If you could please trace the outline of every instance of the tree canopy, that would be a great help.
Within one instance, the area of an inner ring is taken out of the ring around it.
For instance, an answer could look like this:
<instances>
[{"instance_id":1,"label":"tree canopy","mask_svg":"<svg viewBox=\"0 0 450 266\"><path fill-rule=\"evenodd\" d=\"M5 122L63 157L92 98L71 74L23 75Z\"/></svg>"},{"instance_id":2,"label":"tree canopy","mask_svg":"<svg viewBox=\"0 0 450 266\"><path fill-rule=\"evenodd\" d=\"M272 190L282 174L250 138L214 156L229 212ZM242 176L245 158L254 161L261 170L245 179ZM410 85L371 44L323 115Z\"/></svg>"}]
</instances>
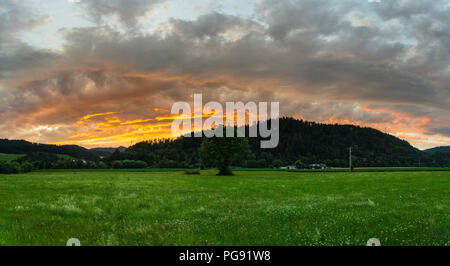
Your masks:
<instances>
[{"instance_id":1,"label":"tree canopy","mask_svg":"<svg viewBox=\"0 0 450 266\"><path fill-rule=\"evenodd\" d=\"M246 138L232 137L213 137L211 138L204 138L200 149L200 153L201 161L207 166L218 167L219 171L218 175L233 175L230 169L230 165L238 163L246 159L251 152L250 147Z\"/></svg>"}]
</instances>

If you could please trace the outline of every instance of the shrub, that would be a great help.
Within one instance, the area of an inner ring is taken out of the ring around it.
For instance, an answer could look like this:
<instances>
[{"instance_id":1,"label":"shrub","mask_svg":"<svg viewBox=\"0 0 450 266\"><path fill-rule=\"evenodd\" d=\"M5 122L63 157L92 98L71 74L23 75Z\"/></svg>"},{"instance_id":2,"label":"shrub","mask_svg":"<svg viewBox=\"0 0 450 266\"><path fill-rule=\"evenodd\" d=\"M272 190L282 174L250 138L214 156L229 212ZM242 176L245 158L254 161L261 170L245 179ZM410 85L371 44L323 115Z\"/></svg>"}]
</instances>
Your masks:
<instances>
[{"instance_id":1,"label":"shrub","mask_svg":"<svg viewBox=\"0 0 450 266\"><path fill-rule=\"evenodd\" d=\"M257 161L258 167L259 168L266 168L268 166L267 163L266 159L260 158L262 159L260 159Z\"/></svg>"},{"instance_id":2,"label":"shrub","mask_svg":"<svg viewBox=\"0 0 450 266\"><path fill-rule=\"evenodd\" d=\"M31 172L33 169L33 164L30 162L26 161L21 164L22 170L24 172Z\"/></svg>"},{"instance_id":3,"label":"shrub","mask_svg":"<svg viewBox=\"0 0 450 266\"><path fill-rule=\"evenodd\" d=\"M137 168L146 168L148 166L146 162L142 161L129 160L126 160L122 161L122 168L134 169Z\"/></svg>"},{"instance_id":4,"label":"shrub","mask_svg":"<svg viewBox=\"0 0 450 266\"><path fill-rule=\"evenodd\" d=\"M276 159L272 161L272 163L273 167L278 168L282 166L283 166L284 162L279 159Z\"/></svg>"},{"instance_id":5,"label":"shrub","mask_svg":"<svg viewBox=\"0 0 450 266\"><path fill-rule=\"evenodd\" d=\"M106 169L109 167L105 164L107 163L101 162L99 162L97 166L99 170L100 169Z\"/></svg>"},{"instance_id":6,"label":"shrub","mask_svg":"<svg viewBox=\"0 0 450 266\"><path fill-rule=\"evenodd\" d=\"M0 162L0 173L3 174L16 174L25 172L29 172L33 170L33 167L31 163L27 162L20 163L15 161L7 161L5 162Z\"/></svg>"},{"instance_id":7,"label":"shrub","mask_svg":"<svg viewBox=\"0 0 450 266\"><path fill-rule=\"evenodd\" d=\"M113 161L112 164L112 168L117 169L130 169L145 168L148 166L146 162L142 161L130 160L124 160L122 161Z\"/></svg>"},{"instance_id":8,"label":"shrub","mask_svg":"<svg viewBox=\"0 0 450 266\"><path fill-rule=\"evenodd\" d=\"M200 174L200 170L198 169L188 169L184 171L184 174L193 175L198 175Z\"/></svg>"},{"instance_id":9,"label":"shrub","mask_svg":"<svg viewBox=\"0 0 450 266\"><path fill-rule=\"evenodd\" d=\"M158 163L156 164L156 168L180 168L183 166L177 162L178 161L163 159Z\"/></svg>"},{"instance_id":10,"label":"shrub","mask_svg":"<svg viewBox=\"0 0 450 266\"><path fill-rule=\"evenodd\" d=\"M117 169L119 169L123 167L122 161L113 161L111 165L112 165L112 168Z\"/></svg>"},{"instance_id":11,"label":"shrub","mask_svg":"<svg viewBox=\"0 0 450 266\"><path fill-rule=\"evenodd\" d=\"M307 165L302 162L301 160L297 160L295 163L295 167L298 169L302 169L307 168Z\"/></svg>"},{"instance_id":12,"label":"shrub","mask_svg":"<svg viewBox=\"0 0 450 266\"><path fill-rule=\"evenodd\" d=\"M247 167L250 168L258 168L259 166L257 161L253 159L249 160L247 162Z\"/></svg>"}]
</instances>

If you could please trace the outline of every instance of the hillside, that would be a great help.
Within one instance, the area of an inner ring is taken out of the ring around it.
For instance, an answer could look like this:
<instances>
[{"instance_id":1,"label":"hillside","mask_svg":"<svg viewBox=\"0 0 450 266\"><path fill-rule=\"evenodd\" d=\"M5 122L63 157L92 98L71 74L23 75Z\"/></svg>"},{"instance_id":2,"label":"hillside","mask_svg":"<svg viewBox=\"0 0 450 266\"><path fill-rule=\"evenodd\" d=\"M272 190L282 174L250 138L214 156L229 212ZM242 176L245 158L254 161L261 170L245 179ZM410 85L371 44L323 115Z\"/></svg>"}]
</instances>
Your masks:
<instances>
[{"instance_id":1,"label":"hillside","mask_svg":"<svg viewBox=\"0 0 450 266\"><path fill-rule=\"evenodd\" d=\"M286 118L280 118L280 143L275 149L260 149L260 138L248 138L252 151L252 156L242 163L241 166L258 168L271 167L293 164L297 159L306 164L321 163L335 167L348 167L348 148L353 146L353 162L356 167L409 166L449 166L450 154L446 150L450 147L441 147L425 151L421 151L413 147L407 142L374 129L350 125L324 124ZM110 163L116 160L138 160L145 161L149 166L166 168L183 167L196 167L200 166L198 151L203 138L191 138L181 137L174 140L156 140L138 143L126 149L122 147L116 148L96 148L89 150L79 146L71 145L52 145L32 143L24 140L14 140L0 139L0 153L9 154L36 154L28 158L34 161L43 156L35 153L65 155L78 159L97 161L103 156L105 162Z\"/></svg>"},{"instance_id":2,"label":"hillside","mask_svg":"<svg viewBox=\"0 0 450 266\"><path fill-rule=\"evenodd\" d=\"M116 150L120 150L118 151L122 152L126 150L126 147L121 146L117 148L93 148L89 150L98 156L99 156L103 157L108 156L115 152Z\"/></svg>"},{"instance_id":3,"label":"hillside","mask_svg":"<svg viewBox=\"0 0 450 266\"><path fill-rule=\"evenodd\" d=\"M20 154L41 153L54 154L67 155L78 159L91 160L98 160L98 156L94 153L85 148L79 146L73 145L61 145L63 146L55 145L41 144L37 143L33 143L23 140L16 140L0 139L0 153L9 154Z\"/></svg>"},{"instance_id":4,"label":"hillside","mask_svg":"<svg viewBox=\"0 0 450 266\"><path fill-rule=\"evenodd\" d=\"M440 146L442 147L438 147L425 150L426 153L431 155L433 158L436 165L445 166L450 166L450 146Z\"/></svg>"},{"instance_id":5,"label":"hillside","mask_svg":"<svg viewBox=\"0 0 450 266\"><path fill-rule=\"evenodd\" d=\"M429 154L434 154L438 152L447 153L449 153L450 155L450 146L439 146L441 147L437 147L425 150L423 151Z\"/></svg>"},{"instance_id":6,"label":"hillside","mask_svg":"<svg viewBox=\"0 0 450 266\"><path fill-rule=\"evenodd\" d=\"M248 138L253 154L246 162L242 162L242 166L253 167L266 167L292 164L299 159L306 164L319 163L324 163L329 166L340 167L348 167L348 147L353 146L353 164L358 167L373 166L429 166L436 165L432 156L413 147L407 142L388 134L383 133L375 129L349 125L338 125L322 124L288 118L280 118L280 143L276 149L259 149L260 138ZM141 160L154 167L190 167L199 165L198 149L201 143L202 138L191 138L181 137L175 140L166 140L143 142L135 144L122 153L114 153L105 160L109 161L129 159L136 160Z\"/></svg>"}]
</instances>

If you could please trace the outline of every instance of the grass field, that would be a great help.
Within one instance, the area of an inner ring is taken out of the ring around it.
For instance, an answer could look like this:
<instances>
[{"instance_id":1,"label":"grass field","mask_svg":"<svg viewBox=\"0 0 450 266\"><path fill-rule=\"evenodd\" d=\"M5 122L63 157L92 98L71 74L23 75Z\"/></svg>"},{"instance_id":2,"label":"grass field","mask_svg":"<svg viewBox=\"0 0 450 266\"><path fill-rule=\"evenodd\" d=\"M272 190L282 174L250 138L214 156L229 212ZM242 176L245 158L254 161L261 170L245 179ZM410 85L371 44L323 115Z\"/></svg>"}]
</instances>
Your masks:
<instances>
[{"instance_id":1,"label":"grass field","mask_svg":"<svg viewBox=\"0 0 450 266\"><path fill-rule=\"evenodd\" d=\"M234 177L216 177L214 171L202 171L200 175L186 175L181 171L126 172L120 171L55 171L13 175L0 175L0 245L65 245L68 238L78 238L82 245L365 245L369 238L379 238L382 245L450 245L450 172L358 172L354 173L266 171L238 171Z\"/></svg>"},{"instance_id":2,"label":"grass field","mask_svg":"<svg viewBox=\"0 0 450 266\"><path fill-rule=\"evenodd\" d=\"M18 159L21 157L25 156L21 154L8 154L0 153L0 161L10 161Z\"/></svg>"}]
</instances>

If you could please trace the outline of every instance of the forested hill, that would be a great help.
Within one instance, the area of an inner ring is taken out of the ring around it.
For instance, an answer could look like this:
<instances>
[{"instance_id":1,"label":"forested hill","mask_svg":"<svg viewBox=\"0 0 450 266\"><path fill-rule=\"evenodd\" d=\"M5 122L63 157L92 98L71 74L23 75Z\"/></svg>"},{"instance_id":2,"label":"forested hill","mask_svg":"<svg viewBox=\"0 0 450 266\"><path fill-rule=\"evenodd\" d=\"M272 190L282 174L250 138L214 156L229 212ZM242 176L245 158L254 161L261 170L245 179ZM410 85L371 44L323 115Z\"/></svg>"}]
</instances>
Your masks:
<instances>
[{"instance_id":1,"label":"forested hill","mask_svg":"<svg viewBox=\"0 0 450 266\"><path fill-rule=\"evenodd\" d=\"M100 158L94 153L85 148L79 146L73 145L51 145L45 144L33 143L23 140L16 140L0 139L0 153L11 154L27 154L36 153L55 154L68 155L75 158L94 161Z\"/></svg>"},{"instance_id":2,"label":"forested hill","mask_svg":"<svg viewBox=\"0 0 450 266\"><path fill-rule=\"evenodd\" d=\"M122 152L126 150L126 148L122 146L121 146L117 148L93 148L89 150L98 156L103 157L111 155L114 151L118 150L118 151Z\"/></svg>"},{"instance_id":3,"label":"forested hill","mask_svg":"<svg viewBox=\"0 0 450 266\"><path fill-rule=\"evenodd\" d=\"M280 118L280 139L278 147L273 149L260 149L260 138L248 138L254 155L243 163L243 166L252 167L267 167L291 164L300 159L304 164L324 163L330 166L343 167L348 165L348 148L353 146L353 162L356 167L373 166L418 166L435 165L433 156L414 148L407 142L374 129L348 125L336 125L322 124L287 118ZM190 167L199 165L198 151L202 138L191 138L181 137L175 140L169 140L151 141L138 143L130 147L123 153L116 152L106 159L110 162L117 160L141 160L154 167Z\"/></svg>"},{"instance_id":4,"label":"forested hill","mask_svg":"<svg viewBox=\"0 0 450 266\"><path fill-rule=\"evenodd\" d=\"M253 167L275 167L292 164L299 159L306 164L323 163L329 166L344 167L348 165L348 148L353 146L353 162L356 167L373 166L449 166L450 154L441 149L435 150L420 151L412 146L407 142L374 129L348 125L336 125L322 124L287 118L280 118L280 139L278 147L274 149L260 149L260 138L249 138L253 155L246 161L242 162L242 166ZM108 156L104 160L110 163L117 160L138 160L145 161L150 167L195 167L200 165L198 151L203 138L191 138L181 137L174 140L157 140L138 143L125 150L121 149L109 156L113 149L89 150L79 146L67 145L62 146L32 143L24 140L14 140L0 139L0 153L15 154L29 154L33 153L52 154L64 154L79 159L94 161L99 160L99 156Z\"/></svg>"},{"instance_id":5,"label":"forested hill","mask_svg":"<svg viewBox=\"0 0 450 266\"><path fill-rule=\"evenodd\" d=\"M450 146L439 146L441 147L437 147L425 150L423 151L429 154L434 154L439 152L443 153L447 153L450 154Z\"/></svg>"},{"instance_id":6,"label":"forested hill","mask_svg":"<svg viewBox=\"0 0 450 266\"><path fill-rule=\"evenodd\" d=\"M438 147L425 150L426 153L431 155L433 158L436 165L445 166L450 166L450 146L440 146L442 147Z\"/></svg>"}]
</instances>

